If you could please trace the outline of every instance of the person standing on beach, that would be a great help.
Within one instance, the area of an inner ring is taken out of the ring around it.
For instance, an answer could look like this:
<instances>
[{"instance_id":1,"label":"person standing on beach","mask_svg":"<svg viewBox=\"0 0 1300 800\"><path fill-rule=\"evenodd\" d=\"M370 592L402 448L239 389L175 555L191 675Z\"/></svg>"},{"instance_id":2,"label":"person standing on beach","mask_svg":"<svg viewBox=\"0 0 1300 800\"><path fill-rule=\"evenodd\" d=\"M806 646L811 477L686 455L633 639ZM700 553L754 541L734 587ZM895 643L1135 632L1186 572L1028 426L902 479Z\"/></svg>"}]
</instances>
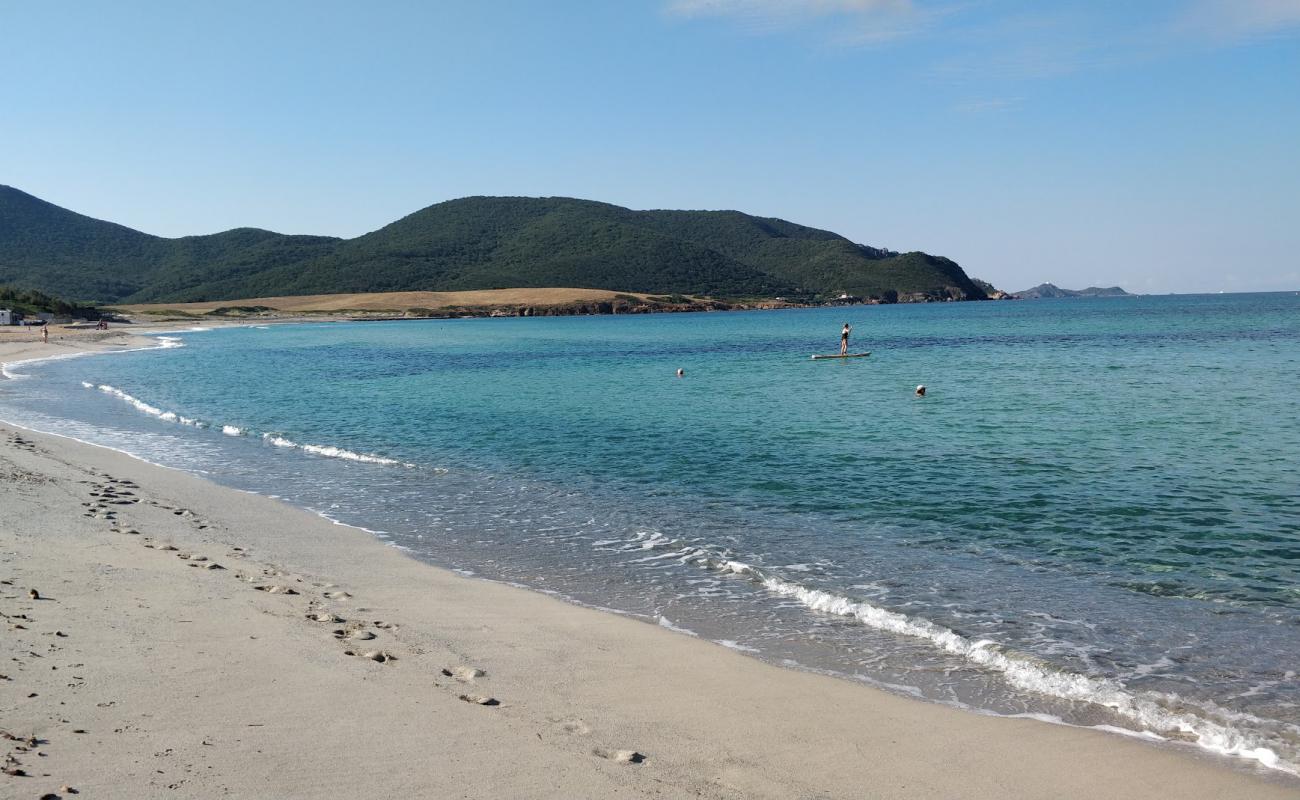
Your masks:
<instances>
[{"instance_id":1,"label":"person standing on beach","mask_svg":"<svg viewBox=\"0 0 1300 800\"><path fill-rule=\"evenodd\" d=\"M48 344L49 338L49 332L48 323L42 326L42 339L44 343Z\"/></svg>"},{"instance_id":2,"label":"person standing on beach","mask_svg":"<svg viewBox=\"0 0 1300 800\"><path fill-rule=\"evenodd\" d=\"M851 331L851 326L846 322L843 327L841 334L841 340L840 355L846 355L848 351L849 338Z\"/></svg>"}]
</instances>

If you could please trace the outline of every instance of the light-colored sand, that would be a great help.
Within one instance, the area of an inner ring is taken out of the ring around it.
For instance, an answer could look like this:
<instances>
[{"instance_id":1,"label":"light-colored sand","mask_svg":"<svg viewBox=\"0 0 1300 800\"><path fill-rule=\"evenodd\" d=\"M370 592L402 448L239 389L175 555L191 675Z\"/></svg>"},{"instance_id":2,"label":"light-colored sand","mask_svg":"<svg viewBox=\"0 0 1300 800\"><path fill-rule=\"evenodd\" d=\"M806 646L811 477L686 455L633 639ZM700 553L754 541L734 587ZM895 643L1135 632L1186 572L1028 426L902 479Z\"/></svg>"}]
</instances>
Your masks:
<instances>
[{"instance_id":1,"label":"light-colored sand","mask_svg":"<svg viewBox=\"0 0 1300 800\"><path fill-rule=\"evenodd\" d=\"M155 313L165 311L179 311L191 314L203 314L222 307L241 307L264 306L279 311L296 313L358 311L402 312L408 309L441 309L454 307L541 306L559 305L576 302L595 302L609 300L620 294L613 291L577 288L510 288L506 289L451 292L400 292L283 296L190 303L142 304L114 306L121 310L136 313ZM622 292L645 299L649 295Z\"/></svg>"},{"instance_id":2,"label":"light-colored sand","mask_svg":"<svg viewBox=\"0 0 1300 800\"><path fill-rule=\"evenodd\" d=\"M1296 785L1227 768L1214 758L1092 731L977 715L887 694L845 681L779 668L662 628L423 565L365 534L260 496L248 495L107 450L0 424L0 676L0 728L16 738L0 740L0 757L27 776L0 775L0 797L37 797L70 785L86 798L332 798L341 797L518 798L1276 798L1297 796ZM0 362L19 356L18 345L0 343Z\"/></svg>"}]
</instances>

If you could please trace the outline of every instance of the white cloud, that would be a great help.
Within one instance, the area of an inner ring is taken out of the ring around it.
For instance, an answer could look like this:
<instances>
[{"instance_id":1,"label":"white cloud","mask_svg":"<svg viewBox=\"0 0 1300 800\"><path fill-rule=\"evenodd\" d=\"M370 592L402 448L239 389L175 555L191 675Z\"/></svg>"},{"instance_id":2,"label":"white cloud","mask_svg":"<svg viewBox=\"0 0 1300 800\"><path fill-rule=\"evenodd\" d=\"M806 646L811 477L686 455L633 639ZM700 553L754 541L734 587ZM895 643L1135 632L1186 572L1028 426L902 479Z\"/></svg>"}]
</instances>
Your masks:
<instances>
[{"instance_id":1,"label":"white cloud","mask_svg":"<svg viewBox=\"0 0 1300 800\"><path fill-rule=\"evenodd\" d=\"M1231 42L1286 32L1300 27L1300 0L1194 0L1180 27L1192 33L1225 42Z\"/></svg>"}]
</instances>

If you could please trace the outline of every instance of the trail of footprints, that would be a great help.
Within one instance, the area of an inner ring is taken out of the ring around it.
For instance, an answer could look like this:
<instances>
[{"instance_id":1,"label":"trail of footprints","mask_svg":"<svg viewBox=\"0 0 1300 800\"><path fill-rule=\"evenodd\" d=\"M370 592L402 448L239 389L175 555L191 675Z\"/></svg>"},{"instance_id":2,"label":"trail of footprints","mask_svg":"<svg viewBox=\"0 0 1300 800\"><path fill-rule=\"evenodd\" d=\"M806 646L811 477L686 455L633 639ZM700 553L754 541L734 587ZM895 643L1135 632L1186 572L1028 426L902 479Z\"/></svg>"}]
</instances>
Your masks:
<instances>
[{"instance_id":1,"label":"trail of footprints","mask_svg":"<svg viewBox=\"0 0 1300 800\"><path fill-rule=\"evenodd\" d=\"M23 591L15 586L14 579L0 579L0 599L14 602L19 608L8 607L0 615L12 633L17 647L0 669L0 681L10 682L24 679L29 668L44 669L44 663L58 659L58 653L64 648L54 640L68 638L68 634L60 630L40 630L38 609L40 603L53 601L32 586ZM0 749L3 753L0 770L6 778L43 780L53 778L50 773L42 771L40 759L48 757L45 747L50 744L49 739L30 734L19 734L0 728ZM49 670L58 670L62 665L68 672L67 687L76 689L84 685L84 679L75 673L82 663L49 663ZM64 796L77 794L79 790L64 784L57 793L40 794L41 800L58 800ZM34 636L51 637L43 648ZM25 696L29 699L39 697L38 692L30 691ZM75 734L86 734L86 729L75 728L70 731ZM61 723L68 724L70 720L60 719Z\"/></svg>"},{"instance_id":2,"label":"trail of footprints","mask_svg":"<svg viewBox=\"0 0 1300 800\"><path fill-rule=\"evenodd\" d=\"M15 432L10 434L7 438L7 444L16 449L24 450L33 453L43 452L36 443Z\"/></svg>"},{"instance_id":3,"label":"trail of footprints","mask_svg":"<svg viewBox=\"0 0 1300 800\"><path fill-rule=\"evenodd\" d=\"M382 637L396 638L397 624L381 620L350 619L330 609L326 603L346 603L354 598L349 592L329 584L315 583L271 565L253 562L245 549L232 546L225 557L244 562L244 569L231 570L204 554L185 551L172 544L160 542L118 521L118 509L146 505L188 520L196 531L208 530L211 526L190 510L139 497L137 483L92 471L97 480L86 480L88 500L83 502L84 516L109 522L111 532L135 536L143 547L171 555L189 567L209 571L225 571L254 590L270 595L307 596L303 620L329 631L330 636L344 645L342 655L393 666L400 658L381 644ZM503 707L502 701L482 691L479 682L488 676L485 669L459 664L439 669L439 677L449 679L447 686L435 678L433 686L454 692L460 701L486 708ZM0 737L14 741L14 752L6 755L3 771L10 775L25 775L15 754L33 750L44 741L29 737L25 740L0 730ZM637 751L594 747L590 754L621 764L642 764L648 757ZM580 719L550 720L562 734L578 737L590 735L593 729ZM9 445L35 451L36 444L17 435L9 437ZM25 630L26 615L6 615L13 628ZM73 794L77 790L63 786L63 794ZM37 592L31 589L31 599L37 599Z\"/></svg>"}]
</instances>

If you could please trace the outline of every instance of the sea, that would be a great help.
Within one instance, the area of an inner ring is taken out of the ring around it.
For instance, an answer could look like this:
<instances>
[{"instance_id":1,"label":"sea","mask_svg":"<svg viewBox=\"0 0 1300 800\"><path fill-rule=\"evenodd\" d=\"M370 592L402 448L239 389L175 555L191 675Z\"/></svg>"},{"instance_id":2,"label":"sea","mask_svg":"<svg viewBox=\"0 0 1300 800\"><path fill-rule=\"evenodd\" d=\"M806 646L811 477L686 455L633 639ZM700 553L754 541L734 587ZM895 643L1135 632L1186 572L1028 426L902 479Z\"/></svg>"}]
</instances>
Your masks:
<instances>
[{"instance_id":1,"label":"sea","mask_svg":"<svg viewBox=\"0 0 1300 800\"><path fill-rule=\"evenodd\" d=\"M109 446L240 489L267 494L368 532L420 560L646 621L790 668L810 670L983 713L1028 716L1213 751L1257 771L1300 771L1300 294L1275 293L930 304L625 316L387 321L183 329L154 337L155 346L128 352L10 365L0 386L0 419ZM813 360L811 354L836 352L845 321L865 359Z\"/></svg>"}]
</instances>

